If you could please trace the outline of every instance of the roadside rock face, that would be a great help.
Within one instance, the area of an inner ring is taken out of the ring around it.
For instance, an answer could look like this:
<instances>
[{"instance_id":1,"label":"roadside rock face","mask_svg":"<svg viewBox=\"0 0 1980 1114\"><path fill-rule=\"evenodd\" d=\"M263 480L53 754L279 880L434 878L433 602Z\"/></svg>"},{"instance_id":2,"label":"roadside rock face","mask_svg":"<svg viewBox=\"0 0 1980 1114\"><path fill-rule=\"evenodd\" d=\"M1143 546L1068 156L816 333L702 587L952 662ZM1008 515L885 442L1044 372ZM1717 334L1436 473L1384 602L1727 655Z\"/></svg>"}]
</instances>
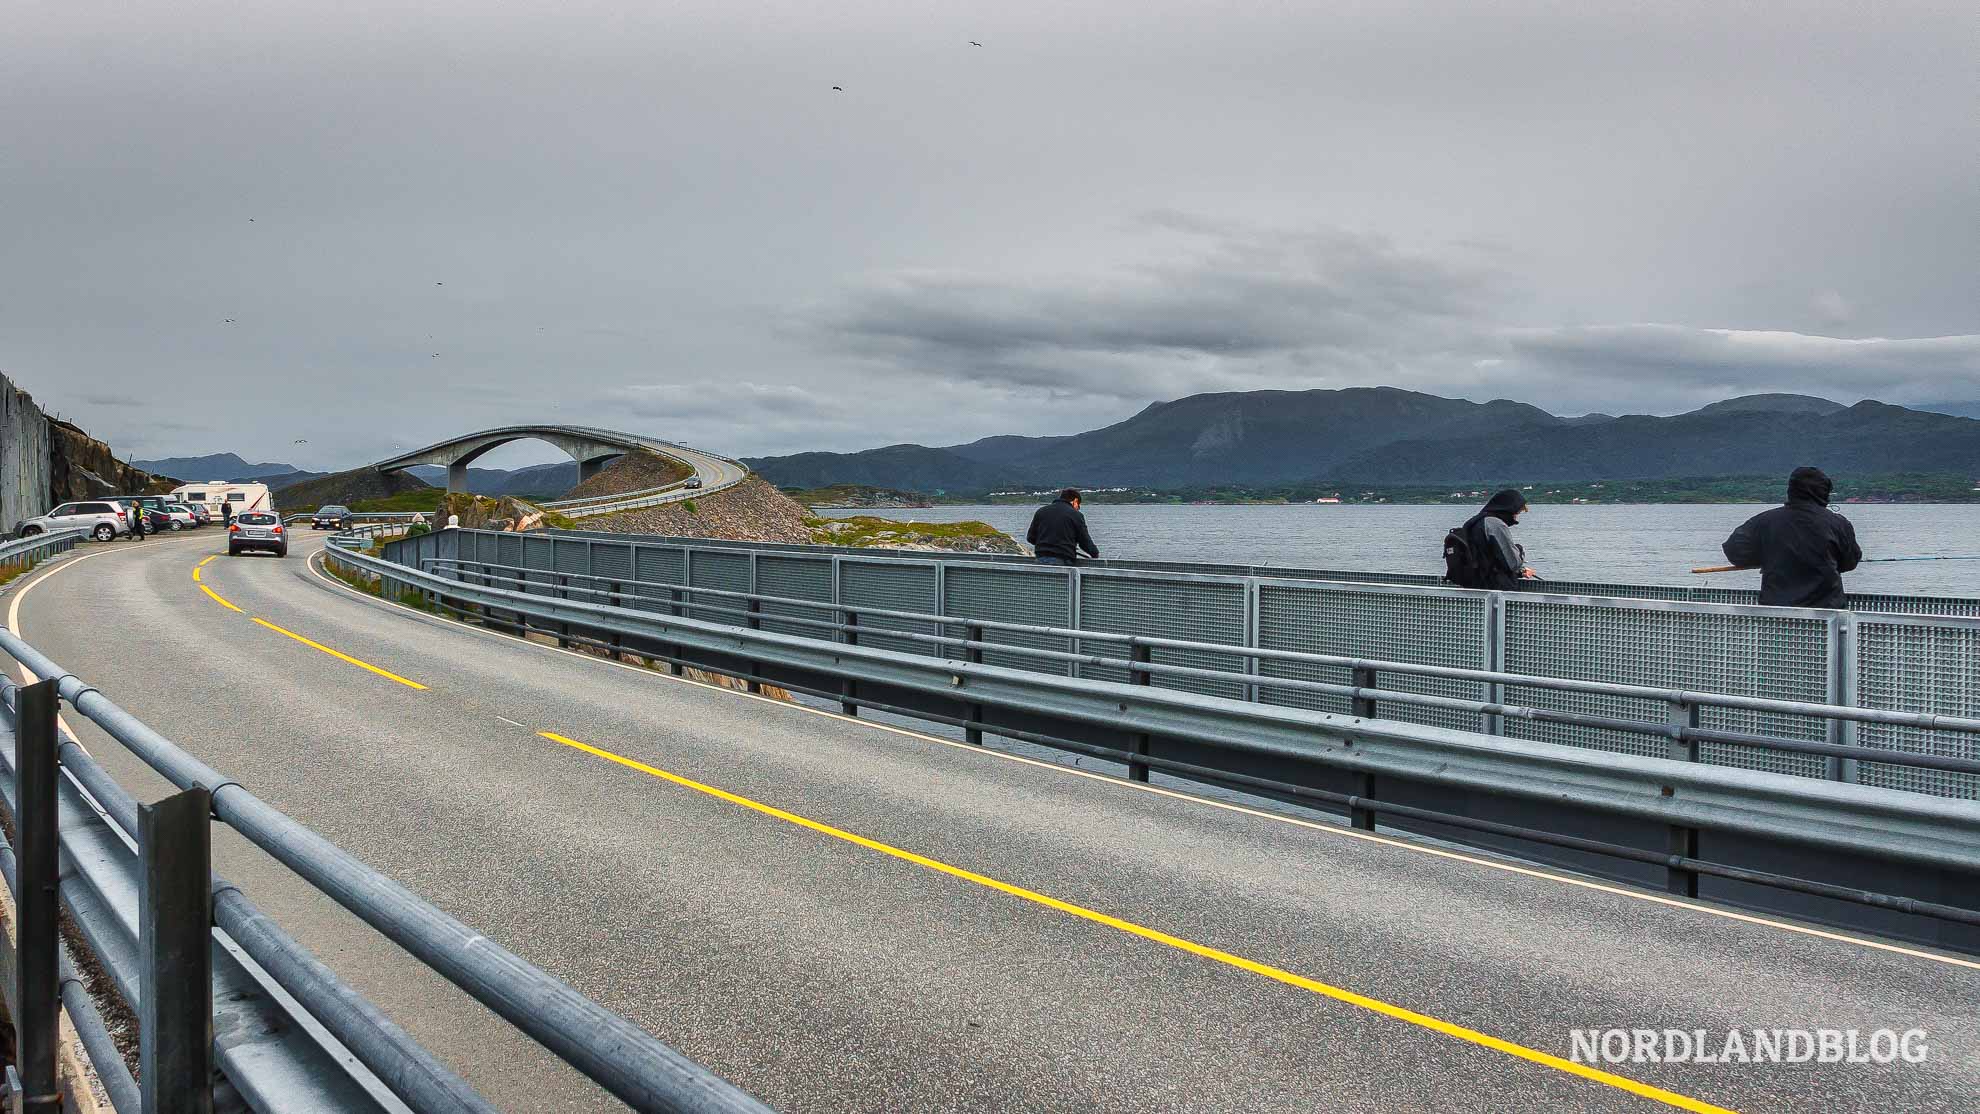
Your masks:
<instances>
[{"instance_id":1,"label":"roadside rock face","mask_svg":"<svg viewBox=\"0 0 1980 1114\"><path fill-rule=\"evenodd\" d=\"M178 483L171 478L155 476L132 467L114 457L108 445L93 438L79 428L65 421L50 419L48 423L50 436L50 505L76 500L118 494L161 494L169 491Z\"/></svg>"},{"instance_id":2,"label":"roadside rock face","mask_svg":"<svg viewBox=\"0 0 1980 1114\"><path fill-rule=\"evenodd\" d=\"M460 528L499 531L529 530L540 524L541 512L510 497L493 498L462 493L444 493L430 525L437 530L447 526L449 515L458 515Z\"/></svg>"},{"instance_id":3,"label":"roadside rock face","mask_svg":"<svg viewBox=\"0 0 1980 1114\"><path fill-rule=\"evenodd\" d=\"M683 501L580 520L577 524L586 529L683 537L806 543L813 540L804 508L753 474L735 487Z\"/></svg>"}]
</instances>

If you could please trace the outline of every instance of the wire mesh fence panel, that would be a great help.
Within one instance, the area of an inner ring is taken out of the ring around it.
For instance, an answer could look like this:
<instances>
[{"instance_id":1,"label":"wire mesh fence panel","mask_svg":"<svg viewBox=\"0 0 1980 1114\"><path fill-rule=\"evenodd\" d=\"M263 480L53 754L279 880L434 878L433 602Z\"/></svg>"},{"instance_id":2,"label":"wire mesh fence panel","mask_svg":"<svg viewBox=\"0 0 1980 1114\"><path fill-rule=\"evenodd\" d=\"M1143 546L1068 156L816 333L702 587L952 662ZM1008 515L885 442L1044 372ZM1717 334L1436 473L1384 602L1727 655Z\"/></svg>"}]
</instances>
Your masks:
<instances>
[{"instance_id":1,"label":"wire mesh fence panel","mask_svg":"<svg viewBox=\"0 0 1980 1114\"><path fill-rule=\"evenodd\" d=\"M523 574L524 582L521 589L534 594L555 595L556 539L525 534L521 565L530 571Z\"/></svg>"},{"instance_id":2,"label":"wire mesh fence panel","mask_svg":"<svg viewBox=\"0 0 1980 1114\"><path fill-rule=\"evenodd\" d=\"M694 552L688 564L691 586L743 593L752 592L751 554L744 552L702 549ZM700 594L689 594L694 605L686 610L689 617L740 626L744 620L739 613L746 607L746 601Z\"/></svg>"},{"instance_id":3,"label":"wire mesh fence panel","mask_svg":"<svg viewBox=\"0 0 1980 1114\"><path fill-rule=\"evenodd\" d=\"M1485 593L1384 591L1335 584L1297 585L1266 582L1259 586L1258 610L1260 648L1362 657L1415 664L1478 669L1488 668L1488 601ZM1481 701L1488 698L1488 686L1478 682L1390 673L1377 676L1379 688ZM1391 702L1377 707L1379 717L1469 730L1483 727L1481 714ZM1347 684L1353 680L1350 667L1267 660L1260 661L1260 675ZM1351 711L1350 697L1262 687L1261 701L1346 714Z\"/></svg>"},{"instance_id":4,"label":"wire mesh fence panel","mask_svg":"<svg viewBox=\"0 0 1980 1114\"><path fill-rule=\"evenodd\" d=\"M1246 590L1243 580L1185 580L1145 576L1133 577L1083 571L1079 575L1079 629L1242 645L1247 639ZM1151 662L1247 674L1246 658L1207 651L1157 648L1150 655ZM1155 674L1152 685L1239 699L1247 697L1246 684ZM1113 666L1080 666L1078 675L1098 680L1127 681L1127 670ZM1096 640L1080 647L1085 652L1127 657L1125 646Z\"/></svg>"},{"instance_id":5,"label":"wire mesh fence panel","mask_svg":"<svg viewBox=\"0 0 1980 1114\"><path fill-rule=\"evenodd\" d=\"M1856 631L1856 704L1870 708L1980 718L1980 626L1883 623L1859 619ZM1980 759L1980 735L1866 723L1855 726L1858 745L1948 757ZM1966 799L1980 799L1980 775L1879 763L1861 762L1857 779L1865 784Z\"/></svg>"},{"instance_id":6,"label":"wire mesh fence panel","mask_svg":"<svg viewBox=\"0 0 1980 1114\"><path fill-rule=\"evenodd\" d=\"M814 557L764 553L757 556L757 591L763 595L816 601L832 603L833 577L831 558L822 556ZM784 615L816 622L835 623L839 621L831 610L765 602L761 609L765 616ZM763 629L814 638L831 639L833 632L814 626L779 621L767 618L762 623Z\"/></svg>"},{"instance_id":7,"label":"wire mesh fence panel","mask_svg":"<svg viewBox=\"0 0 1980 1114\"><path fill-rule=\"evenodd\" d=\"M635 578L638 582L637 597L630 605L640 609L660 613L669 613L672 595L665 586L682 584L684 580L685 551L677 547L640 545L635 547L633 558Z\"/></svg>"},{"instance_id":8,"label":"wire mesh fence panel","mask_svg":"<svg viewBox=\"0 0 1980 1114\"><path fill-rule=\"evenodd\" d=\"M629 543L591 542L590 574L612 581L625 582L633 579L632 547ZM595 584L594 587L607 588L608 584Z\"/></svg>"},{"instance_id":9,"label":"wire mesh fence panel","mask_svg":"<svg viewBox=\"0 0 1980 1114\"><path fill-rule=\"evenodd\" d=\"M1830 701L1833 647L1827 619L1717 610L1619 606L1605 601L1536 600L1510 594L1505 601L1503 670L1514 673L1679 688L1730 695L1817 702ZM1663 724L1670 722L1671 706L1661 701L1508 685L1507 703ZM1631 732L1507 718L1506 735L1656 757L1670 753L1667 740ZM1829 725L1818 718L1721 708L1704 708L1700 726L1793 739L1825 742ZM1706 743L1699 747L1700 762L1815 777L1825 776L1829 763L1821 756L1734 744Z\"/></svg>"},{"instance_id":10,"label":"wire mesh fence panel","mask_svg":"<svg viewBox=\"0 0 1980 1114\"><path fill-rule=\"evenodd\" d=\"M952 564L945 571L943 611L945 615L1012 623L1070 627L1071 573L1055 570L1025 570L987 565L980 566ZM987 642L1070 653L1071 640L1054 636L993 630L983 632ZM1067 663L989 649L983 655L984 663L1038 672L1065 674L1070 670ZM951 633L962 634L961 628L952 628Z\"/></svg>"},{"instance_id":11,"label":"wire mesh fence panel","mask_svg":"<svg viewBox=\"0 0 1980 1114\"><path fill-rule=\"evenodd\" d=\"M897 558L888 560L840 559L840 602L853 609L881 609L932 614L938 612L937 573L934 563L908 563ZM939 633L933 623L883 617L862 612L858 616L858 643L901 652L940 656L940 651L933 643L867 633L871 630L898 630L930 635Z\"/></svg>"}]
</instances>

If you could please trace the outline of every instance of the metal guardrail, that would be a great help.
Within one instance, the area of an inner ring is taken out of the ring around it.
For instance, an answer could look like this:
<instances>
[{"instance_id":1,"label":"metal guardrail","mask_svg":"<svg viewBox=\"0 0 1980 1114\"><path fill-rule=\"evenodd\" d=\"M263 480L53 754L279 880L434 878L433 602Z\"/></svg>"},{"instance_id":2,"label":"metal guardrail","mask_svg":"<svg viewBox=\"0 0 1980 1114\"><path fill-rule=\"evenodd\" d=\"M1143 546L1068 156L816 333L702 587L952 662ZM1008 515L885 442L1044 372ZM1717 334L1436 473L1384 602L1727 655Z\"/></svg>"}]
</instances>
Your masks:
<instances>
[{"instance_id":1,"label":"metal guardrail","mask_svg":"<svg viewBox=\"0 0 1980 1114\"><path fill-rule=\"evenodd\" d=\"M626 492L536 503L540 508L564 511L569 518L569 509L579 509L596 514L595 508L601 505L625 503L682 490L688 482L684 479L667 484Z\"/></svg>"},{"instance_id":2,"label":"metal guardrail","mask_svg":"<svg viewBox=\"0 0 1980 1114\"><path fill-rule=\"evenodd\" d=\"M1223 567L1123 562L1057 568L991 555L869 550L567 531L508 534L463 531L417 543L415 558L460 557L537 570L730 590L907 613L987 619L1069 630L1103 631L1217 646L1218 650L1153 647L1152 660L1217 674L1156 676L1154 684L1346 713L1354 710L1350 693L1257 686L1253 676L1286 676L1350 686L1352 664L1247 656L1242 650L1321 651L1336 658L1407 663L1495 674L1550 677L1805 703L1980 718L1980 617L1933 613L1980 602L1915 596L1862 601L1877 610L1841 611L1547 592L1501 592L1325 579L1326 573L1280 569L1273 575L1234 575ZM1695 741L1698 761L1980 800L1980 775L1957 767L1855 760L1836 748L1853 746L1980 761L1980 737L1931 728L1715 706L1698 709L1697 730L1725 736ZM1671 742L1651 732L1607 728L1601 717L1668 726L1672 710L1663 700L1503 683L1461 675L1395 674L1389 686L1429 696L1531 707L1567 715L1511 717L1427 701L1386 703L1384 715L1417 722L1624 753L1664 755ZM985 660L1102 679L1128 677L1119 667L1023 658L998 648ZM1075 652L1075 638L1013 633L992 639ZM1807 748L1757 747L1730 740L1741 734L1805 741ZM874 631L875 644L928 652L928 645ZM921 620L876 620L884 625L923 629ZM768 629L798 628L766 617Z\"/></svg>"},{"instance_id":3,"label":"metal guardrail","mask_svg":"<svg viewBox=\"0 0 1980 1114\"><path fill-rule=\"evenodd\" d=\"M664 598L622 598L608 605L571 598L555 570L530 570L529 592L497 587L340 549L328 559L398 594L410 590L496 630L550 634L562 641L720 673L829 700L962 728L974 740L995 735L1110 759L1135 772L1157 771L1344 812L1356 826L1386 825L1481 844L1639 883L1980 951L1980 804L1673 759L1614 753L1376 718L1355 717L1140 683L1036 672L985 663L984 655L1012 648L982 637L945 640L943 657L873 646L868 639L900 637L899 627L835 623L835 641L763 628L793 618L759 597L713 621L690 585L670 585ZM1139 679L1162 675L1133 652L1127 660L1102 657ZM1104 632L1110 641L1153 652L1157 645ZM1358 700L1394 697L1388 690L1363 689ZM1672 699L1719 695L1650 690Z\"/></svg>"},{"instance_id":4,"label":"metal guardrail","mask_svg":"<svg viewBox=\"0 0 1980 1114\"><path fill-rule=\"evenodd\" d=\"M848 633L873 633L872 619L887 619L928 626L938 633L889 629L884 637L921 643L946 656L995 653L1063 665L1068 663L1123 671L1132 683L1146 684L1159 677L1230 680L1230 671L1154 662L1156 649L1233 656L1253 662L1277 662L1338 667L1351 671L1353 682L1345 685L1249 670L1243 683L1255 689L1323 693L1352 700L1356 717L1379 718L1383 706L1396 704L1632 733L1669 740L1673 760L1698 761L1697 743L1712 742L1979 774L1980 759L1796 740L1699 726L1701 708L1735 709L1836 722L1870 723L1980 735L1980 719L1520 674L1297 651L1266 649L1111 632L920 613L709 588L538 570L456 558L426 558L419 567L461 579L527 592L547 587L568 599L573 592L613 606L678 606L684 597L735 601L740 607L695 605L684 610L698 616L722 615L744 626L761 626L767 612L781 627L800 627L834 642ZM1656 702L1668 707L1668 719L1661 723L1385 688L1378 683L1383 674L1437 678ZM1124 647L1129 656L1055 650L984 638L989 632ZM791 609L830 613L832 620L813 620L790 614ZM939 633L943 629L963 629L963 636Z\"/></svg>"},{"instance_id":5,"label":"metal guardrail","mask_svg":"<svg viewBox=\"0 0 1980 1114\"><path fill-rule=\"evenodd\" d=\"M68 551L89 535L85 531L70 529L43 533L0 543L0 569L11 567L26 568L56 554Z\"/></svg>"},{"instance_id":6,"label":"metal guardrail","mask_svg":"<svg viewBox=\"0 0 1980 1114\"><path fill-rule=\"evenodd\" d=\"M22 841L15 894L22 907L17 1021L32 1090L53 1085L41 1066L55 1038L54 987L71 1001L54 921L57 894L126 1004L141 1018L140 1072L146 1112L212 1110L212 1067L216 1064L248 1107L263 1112L375 1110L488 1111L487 1102L253 906L236 886L210 873L208 823L225 823L433 970L638 1111L761 1112L766 1108L626 1020L469 928L192 756L16 636L0 629L0 648L42 681L24 689L0 681L0 757L12 775L0 781ZM77 742L59 734L54 711L63 700L182 791L154 806L140 806ZM129 1077L85 999L71 1002L71 1016L119 1111L135 1110Z\"/></svg>"}]
</instances>

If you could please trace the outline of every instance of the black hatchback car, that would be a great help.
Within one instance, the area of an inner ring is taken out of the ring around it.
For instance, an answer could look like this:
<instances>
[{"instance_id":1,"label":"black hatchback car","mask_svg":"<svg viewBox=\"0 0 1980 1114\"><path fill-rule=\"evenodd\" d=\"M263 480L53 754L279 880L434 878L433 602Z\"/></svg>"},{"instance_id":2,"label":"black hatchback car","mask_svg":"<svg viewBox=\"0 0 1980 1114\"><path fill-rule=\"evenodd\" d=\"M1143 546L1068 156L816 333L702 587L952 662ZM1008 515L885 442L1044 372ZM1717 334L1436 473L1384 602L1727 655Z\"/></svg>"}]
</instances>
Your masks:
<instances>
[{"instance_id":1,"label":"black hatchback car","mask_svg":"<svg viewBox=\"0 0 1980 1114\"><path fill-rule=\"evenodd\" d=\"M316 529L329 529L342 530L349 529L353 522L353 514L347 507L340 505L326 505L319 508L312 517L312 526Z\"/></svg>"}]
</instances>

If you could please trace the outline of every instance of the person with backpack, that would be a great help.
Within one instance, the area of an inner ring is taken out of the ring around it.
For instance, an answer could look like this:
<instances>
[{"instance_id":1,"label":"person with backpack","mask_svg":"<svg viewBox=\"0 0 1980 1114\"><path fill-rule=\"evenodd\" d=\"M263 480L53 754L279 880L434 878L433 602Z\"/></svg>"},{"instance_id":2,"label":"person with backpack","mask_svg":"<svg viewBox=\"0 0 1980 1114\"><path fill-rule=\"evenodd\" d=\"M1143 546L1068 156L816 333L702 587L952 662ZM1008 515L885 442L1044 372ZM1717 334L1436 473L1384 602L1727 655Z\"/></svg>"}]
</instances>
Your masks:
<instances>
[{"instance_id":1,"label":"person with backpack","mask_svg":"<svg viewBox=\"0 0 1980 1114\"><path fill-rule=\"evenodd\" d=\"M1538 580L1537 573L1525 563L1524 548L1512 540L1510 529L1530 506L1522 493L1514 489L1505 489L1494 494L1477 514L1447 534L1444 543L1446 566L1445 580L1461 587L1498 590L1519 590L1522 581Z\"/></svg>"}]
</instances>

